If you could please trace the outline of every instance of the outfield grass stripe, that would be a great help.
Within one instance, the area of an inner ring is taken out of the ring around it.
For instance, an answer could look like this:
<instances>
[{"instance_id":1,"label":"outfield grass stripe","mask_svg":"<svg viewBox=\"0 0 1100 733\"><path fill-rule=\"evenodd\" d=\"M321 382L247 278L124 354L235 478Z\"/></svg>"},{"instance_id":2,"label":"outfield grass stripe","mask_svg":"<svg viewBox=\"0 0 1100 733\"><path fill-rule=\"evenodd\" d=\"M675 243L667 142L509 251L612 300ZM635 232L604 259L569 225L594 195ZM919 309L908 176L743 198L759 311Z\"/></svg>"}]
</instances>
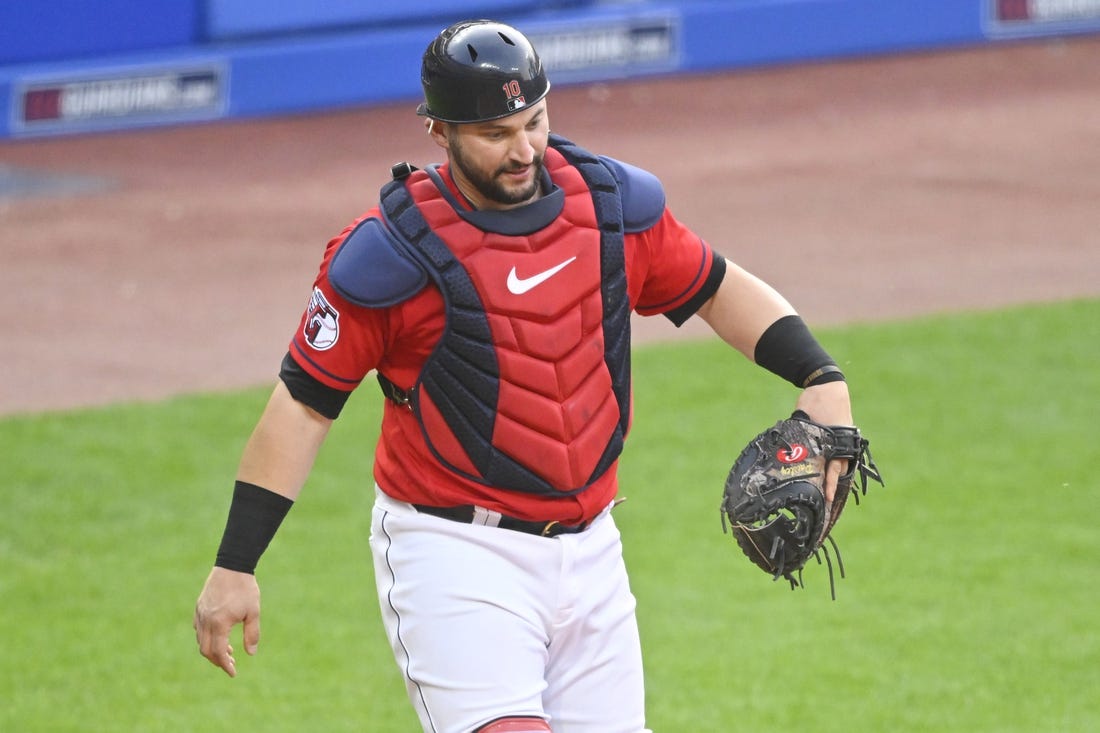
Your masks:
<instances>
[{"instance_id":1,"label":"outfield grass stripe","mask_svg":"<svg viewBox=\"0 0 1100 733\"><path fill-rule=\"evenodd\" d=\"M616 510L632 571L646 653L651 728L663 733L733 729L843 731L1087 731L1100 729L1100 638L1094 619L1100 600L1100 507L1094 433L1100 384L1100 301L1073 302L819 331L850 377L857 415L888 482L847 513L836 531L849 573L831 603L824 568L807 568L805 589L793 592L749 565L720 526L718 508L724 476L743 443L792 407L796 390L711 341L640 346L635 351L636 425L622 465L622 493L631 500ZM162 403L3 419L0 428L6 458L0 519L0 623L9 631L0 668L0 731L408 731L416 728L378 619L367 548L372 456L381 401L369 389L354 397L323 450L310 483L260 567L265 613L260 655L240 660L241 675L230 681L196 654L189 614L220 535L237 458L268 392L263 388L236 394L184 397Z\"/></svg>"}]
</instances>

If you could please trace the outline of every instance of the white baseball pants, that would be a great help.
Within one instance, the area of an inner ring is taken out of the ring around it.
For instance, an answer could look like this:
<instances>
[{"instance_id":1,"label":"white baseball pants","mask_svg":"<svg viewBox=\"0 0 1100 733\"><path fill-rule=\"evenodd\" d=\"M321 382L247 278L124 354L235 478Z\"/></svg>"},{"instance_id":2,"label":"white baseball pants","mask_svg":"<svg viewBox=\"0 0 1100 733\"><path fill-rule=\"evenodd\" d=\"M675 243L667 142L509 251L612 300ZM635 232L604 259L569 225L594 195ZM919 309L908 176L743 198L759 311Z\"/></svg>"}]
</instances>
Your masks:
<instances>
[{"instance_id":1,"label":"white baseball pants","mask_svg":"<svg viewBox=\"0 0 1100 733\"><path fill-rule=\"evenodd\" d=\"M395 657L424 730L433 733L468 733L495 719L507 716L538 716L547 719L555 733L638 733L645 731L643 674L635 606L623 561L619 532L607 508L584 532L547 538L494 527L466 524L417 512L412 506L377 492L370 540L382 617Z\"/></svg>"}]
</instances>

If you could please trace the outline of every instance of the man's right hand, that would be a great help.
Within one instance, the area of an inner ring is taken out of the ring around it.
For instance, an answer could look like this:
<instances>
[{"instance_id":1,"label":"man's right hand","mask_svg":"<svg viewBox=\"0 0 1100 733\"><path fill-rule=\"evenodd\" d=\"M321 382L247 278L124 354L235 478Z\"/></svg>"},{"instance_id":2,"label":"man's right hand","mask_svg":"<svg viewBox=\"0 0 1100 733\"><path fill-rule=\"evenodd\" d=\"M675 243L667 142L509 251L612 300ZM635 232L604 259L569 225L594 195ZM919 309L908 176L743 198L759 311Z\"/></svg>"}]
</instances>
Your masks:
<instances>
[{"instance_id":1,"label":"man's right hand","mask_svg":"<svg viewBox=\"0 0 1100 733\"><path fill-rule=\"evenodd\" d=\"M230 570L215 566L208 577L196 604L193 624L200 653L213 664L221 668L231 677L236 676L236 664L229 640L230 632L236 624L243 623L243 638L245 651L250 655L256 654L260 636L260 593L258 584L254 575Z\"/></svg>"}]
</instances>

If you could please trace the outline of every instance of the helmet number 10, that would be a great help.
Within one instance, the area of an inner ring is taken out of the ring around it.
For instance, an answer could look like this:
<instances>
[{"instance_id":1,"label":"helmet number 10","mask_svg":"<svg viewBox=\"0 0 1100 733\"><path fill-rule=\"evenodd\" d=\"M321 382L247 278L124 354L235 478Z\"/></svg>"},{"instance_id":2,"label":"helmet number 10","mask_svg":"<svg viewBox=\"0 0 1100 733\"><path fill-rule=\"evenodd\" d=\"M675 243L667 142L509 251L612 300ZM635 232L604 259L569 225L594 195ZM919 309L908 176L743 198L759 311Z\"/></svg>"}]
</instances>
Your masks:
<instances>
[{"instance_id":1,"label":"helmet number 10","mask_svg":"<svg viewBox=\"0 0 1100 733\"><path fill-rule=\"evenodd\" d=\"M517 111L526 106L526 101L518 80L511 80L501 85L507 100L506 106L509 113Z\"/></svg>"}]
</instances>

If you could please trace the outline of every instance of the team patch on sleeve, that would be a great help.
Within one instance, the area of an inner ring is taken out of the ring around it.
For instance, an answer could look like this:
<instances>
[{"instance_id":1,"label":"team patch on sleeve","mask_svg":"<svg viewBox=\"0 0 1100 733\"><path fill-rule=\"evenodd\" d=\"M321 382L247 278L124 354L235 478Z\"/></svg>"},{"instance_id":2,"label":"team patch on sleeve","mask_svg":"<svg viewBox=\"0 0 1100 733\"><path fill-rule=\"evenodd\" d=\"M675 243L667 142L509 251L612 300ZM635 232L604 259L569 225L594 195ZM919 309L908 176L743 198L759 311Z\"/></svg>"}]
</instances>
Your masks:
<instances>
[{"instance_id":1,"label":"team patch on sleeve","mask_svg":"<svg viewBox=\"0 0 1100 733\"><path fill-rule=\"evenodd\" d=\"M330 304L319 288L314 288L303 321L303 335L307 344L315 350L324 351L330 349L336 344L339 337L339 322L340 314L338 310Z\"/></svg>"}]
</instances>

